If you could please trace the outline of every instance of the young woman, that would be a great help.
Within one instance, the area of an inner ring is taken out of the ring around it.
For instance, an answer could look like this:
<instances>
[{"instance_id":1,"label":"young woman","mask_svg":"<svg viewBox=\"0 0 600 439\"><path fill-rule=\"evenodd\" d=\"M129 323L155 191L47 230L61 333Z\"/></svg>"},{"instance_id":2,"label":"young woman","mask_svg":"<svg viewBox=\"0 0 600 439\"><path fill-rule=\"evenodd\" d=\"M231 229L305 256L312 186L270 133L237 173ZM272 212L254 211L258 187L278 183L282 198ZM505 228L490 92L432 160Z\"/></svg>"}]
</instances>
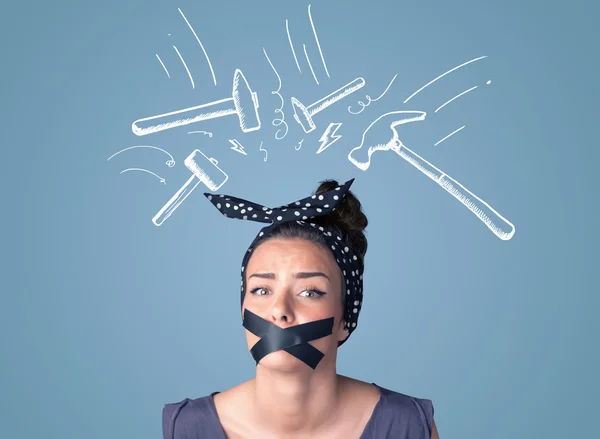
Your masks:
<instances>
[{"instance_id":1,"label":"young woman","mask_svg":"<svg viewBox=\"0 0 600 439\"><path fill-rule=\"evenodd\" d=\"M363 231L368 223L358 200L350 190L353 179L342 185L333 180L323 181L313 195L278 208L269 208L231 196L204 194L226 217L268 223L257 236L244 256L242 264L241 306L248 347L257 364L255 378L227 390L196 399L166 405L163 410L163 436L168 439L439 439L433 416L434 411L431 400L412 397L335 373L337 351L356 327L362 302L362 282L367 241Z\"/></svg>"}]
</instances>

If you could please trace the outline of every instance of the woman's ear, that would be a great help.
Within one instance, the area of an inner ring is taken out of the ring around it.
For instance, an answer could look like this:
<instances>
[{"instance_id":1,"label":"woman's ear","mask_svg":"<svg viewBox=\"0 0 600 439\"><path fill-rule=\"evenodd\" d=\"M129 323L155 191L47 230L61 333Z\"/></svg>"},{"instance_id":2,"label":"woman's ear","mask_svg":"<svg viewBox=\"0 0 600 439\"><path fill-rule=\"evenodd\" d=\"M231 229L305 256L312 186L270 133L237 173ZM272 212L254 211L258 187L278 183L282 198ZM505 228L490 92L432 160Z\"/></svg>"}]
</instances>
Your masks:
<instances>
[{"instance_id":1,"label":"woman's ear","mask_svg":"<svg viewBox=\"0 0 600 439\"><path fill-rule=\"evenodd\" d=\"M347 339L349 335L349 331L346 326L346 322L342 319L339 326L337 333L337 337L338 341L339 342L343 341Z\"/></svg>"}]
</instances>

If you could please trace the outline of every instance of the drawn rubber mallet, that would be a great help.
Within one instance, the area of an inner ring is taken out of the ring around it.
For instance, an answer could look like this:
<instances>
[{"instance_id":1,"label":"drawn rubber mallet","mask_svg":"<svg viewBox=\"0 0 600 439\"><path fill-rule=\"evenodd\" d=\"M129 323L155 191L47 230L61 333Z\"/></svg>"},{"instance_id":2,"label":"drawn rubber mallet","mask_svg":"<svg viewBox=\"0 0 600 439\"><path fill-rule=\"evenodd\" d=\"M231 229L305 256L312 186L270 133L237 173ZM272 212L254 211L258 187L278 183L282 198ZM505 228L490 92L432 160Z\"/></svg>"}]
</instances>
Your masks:
<instances>
[{"instance_id":1,"label":"drawn rubber mallet","mask_svg":"<svg viewBox=\"0 0 600 439\"><path fill-rule=\"evenodd\" d=\"M189 108L140 119L133 122L132 129L134 134L141 136L197 122L234 114L238 116L241 128L245 133L260 129L261 124L258 111L259 105L257 94L251 90L248 83L241 70L236 69L233 80L232 97Z\"/></svg>"},{"instance_id":2,"label":"drawn rubber mallet","mask_svg":"<svg viewBox=\"0 0 600 439\"><path fill-rule=\"evenodd\" d=\"M213 157L209 158L199 150L194 150L184 161L185 165L192 173L192 175L151 220L157 226L161 225L177 208L197 186L201 182L205 184L212 192L216 191L227 181L228 177L218 166L218 162Z\"/></svg>"},{"instance_id":3,"label":"drawn rubber mallet","mask_svg":"<svg viewBox=\"0 0 600 439\"><path fill-rule=\"evenodd\" d=\"M299 100L294 97L291 98L292 105L294 110L294 118L302 127L306 133L313 131L316 127L313 121L313 116L339 100L359 89L365 85L365 80L361 77L360 77L333 92L316 102L308 106L304 106Z\"/></svg>"},{"instance_id":4,"label":"drawn rubber mallet","mask_svg":"<svg viewBox=\"0 0 600 439\"><path fill-rule=\"evenodd\" d=\"M348 155L348 160L365 172L369 168L372 154L380 150L384 151L391 150L397 154L439 185L464 205L473 213L497 236L503 240L510 240L516 231L514 225L501 215L488 204L471 192L461 184L409 149L400 141L396 126L416 121L421 121L425 119L426 113L421 111L395 111L384 114L371 123L362 136L362 140L360 145L352 149ZM387 131L375 128L388 127L392 130L392 138L381 138ZM356 158L357 154L362 154L361 161Z\"/></svg>"}]
</instances>

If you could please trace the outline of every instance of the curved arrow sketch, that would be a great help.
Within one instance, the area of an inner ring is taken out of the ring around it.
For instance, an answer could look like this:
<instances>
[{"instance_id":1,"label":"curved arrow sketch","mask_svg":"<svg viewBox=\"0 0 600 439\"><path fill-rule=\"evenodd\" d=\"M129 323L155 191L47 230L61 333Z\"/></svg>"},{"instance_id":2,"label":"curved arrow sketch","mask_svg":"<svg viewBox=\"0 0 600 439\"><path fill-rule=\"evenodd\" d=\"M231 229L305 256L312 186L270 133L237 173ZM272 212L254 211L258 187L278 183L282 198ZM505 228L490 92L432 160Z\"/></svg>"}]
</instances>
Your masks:
<instances>
[{"instance_id":1,"label":"curved arrow sketch","mask_svg":"<svg viewBox=\"0 0 600 439\"><path fill-rule=\"evenodd\" d=\"M140 168L129 168L120 172L120 174L122 174L129 171L140 171L148 173L153 175L158 178L160 182L166 185L166 180L158 175L148 170Z\"/></svg>"},{"instance_id":2,"label":"curved arrow sketch","mask_svg":"<svg viewBox=\"0 0 600 439\"><path fill-rule=\"evenodd\" d=\"M175 161L172 155L166 151L160 148L153 146L137 145L139 146L132 146L124 149L110 156L107 160L107 161L111 159L115 156L122 152L135 148L150 148L159 150L163 152L169 156L170 158L171 159L166 162L167 167L172 167L175 165Z\"/></svg>"}]
</instances>

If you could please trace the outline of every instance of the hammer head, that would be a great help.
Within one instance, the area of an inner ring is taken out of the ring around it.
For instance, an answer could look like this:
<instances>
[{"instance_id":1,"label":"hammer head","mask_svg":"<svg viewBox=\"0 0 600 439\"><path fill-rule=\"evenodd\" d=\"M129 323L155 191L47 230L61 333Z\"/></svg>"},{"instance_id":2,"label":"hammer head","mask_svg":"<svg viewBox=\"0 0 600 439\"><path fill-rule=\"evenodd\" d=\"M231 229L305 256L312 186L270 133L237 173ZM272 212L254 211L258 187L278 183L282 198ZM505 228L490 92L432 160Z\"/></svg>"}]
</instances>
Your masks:
<instances>
[{"instance_id":1,"label":"hammer head","mask_svg":"<svg viewBox=\"0 0 600 439\"><path fill-rule=\"evenodd\" d=\"M237 114L239 118L241 129L245 132L250 132L260 129L261 125L258 110L259 106L257 94L251 90L248 83L241 70L237 69L234 74L232 95Z\"/></svg>"},{"instance_id":2,"label":"hammer head","mask_svg":"<svg viewBox=\"0 0 600 439\"><path fill-rule=\"evenodd\" d=\"M227 181L228 177L218 166L218 163L216 159L208 157L198 149L195 149L184 161L185 166L208 188L212 191L216 191Z\"/></svg>"},{"instance_id":3,"label":"hammer head","mask_svg":"<svg viewBox=\"0 0 600 439\"><path fill-rule=\"evenodd\" d=\"M296 121L300 124L305 132L308 133L314 130L316 127L307 109L299 100L292 96L291 100L294 111L294 117Z\"/></svg>"},{"instance_id":4,"label":"hammer head","mask_svg":"<svg viewBox=\"0 0 600 439\"><path fill-rule=\"evenodd\" d=\"M398 153L403 145L395 126L416 121L421 121L425 119L426 113L422 111L394 111L384 114L371 123L363 133L360 145L352 149L348 155L348 160L360 169L365 171L369 168L371 160L371 155L375 152L381 150L385 151L392 150Z\"/></svg>"}]
</instances>

